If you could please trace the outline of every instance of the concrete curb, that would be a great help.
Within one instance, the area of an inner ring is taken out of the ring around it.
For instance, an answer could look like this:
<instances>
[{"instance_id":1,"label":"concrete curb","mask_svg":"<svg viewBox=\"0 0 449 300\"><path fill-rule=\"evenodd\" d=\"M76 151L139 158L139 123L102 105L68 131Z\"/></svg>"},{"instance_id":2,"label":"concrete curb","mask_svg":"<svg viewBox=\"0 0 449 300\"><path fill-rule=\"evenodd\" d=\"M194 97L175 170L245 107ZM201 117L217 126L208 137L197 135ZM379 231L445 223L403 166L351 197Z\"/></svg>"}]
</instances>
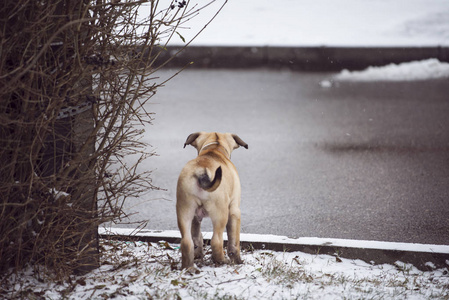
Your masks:
<instances>
[{"instance_id":1,"label":"concrete curb","mask_svg":"<svg viewBox=\"0 0 449 300\"><path fill-rule=\"evenodd\" d=\"M235 68L239 69L264 67L278 69L286 68L299 71L338 71L343 69L358 70L371 66L379 66L391 63L398 63L431 58L436 58L443 62L449 62L449 47L324 47L223 47L189 46L176 56L166 67L183 67L193 62L190 68ZM164 61L170 58L182 48L172 46L161 52L159 61Z\"/></svg>"},{"instance_id":2,"label":"concrete curb","mask_svg":"<svg viewBox=\"0 0 449 300\"><path fill-rule=\"evenodd\" d=\"M369 241L319 238L304 238L292 239L284 236L249 234L241 234L241 247L247 249L260 249L291 252L296 251L312 254L326 254L351 259L358 259L375 264L393 264L399 261L403 263L411 264L421 270L430 270L434 268L442 268L449 267L449 246L443 245L434 245ZM126 239L143 241L156 243L160 241L165 241L171 243L180 243L180 235L179 231L170 231L140 230L125 228L99 228L99 234L101 238L112 239ZM211 232L205 232L203 235L205 243L209 243L212 236ZM223 239L227 240L226 233Z\"/></svg>"}]
</instances>

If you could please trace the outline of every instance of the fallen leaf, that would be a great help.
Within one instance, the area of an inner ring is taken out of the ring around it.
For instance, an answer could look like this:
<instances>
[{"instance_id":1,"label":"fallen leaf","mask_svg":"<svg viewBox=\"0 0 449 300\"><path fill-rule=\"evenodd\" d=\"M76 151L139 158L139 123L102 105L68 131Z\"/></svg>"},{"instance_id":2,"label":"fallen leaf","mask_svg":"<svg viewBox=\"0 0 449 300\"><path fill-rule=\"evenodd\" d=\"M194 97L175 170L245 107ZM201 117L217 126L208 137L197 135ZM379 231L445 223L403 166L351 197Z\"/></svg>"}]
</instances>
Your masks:
<instances>
[{"instance_id":1,"label":"fallen leaf","mask_svg":"<svg viewBox=\"0 0 449 300\"><path fill-rule=\"evenodd\" d=\"M164 241L160 241L159 244L159 245L165 249L170 250L174 250L174 249L168 242Z\"/></svg>"}]
</instances>

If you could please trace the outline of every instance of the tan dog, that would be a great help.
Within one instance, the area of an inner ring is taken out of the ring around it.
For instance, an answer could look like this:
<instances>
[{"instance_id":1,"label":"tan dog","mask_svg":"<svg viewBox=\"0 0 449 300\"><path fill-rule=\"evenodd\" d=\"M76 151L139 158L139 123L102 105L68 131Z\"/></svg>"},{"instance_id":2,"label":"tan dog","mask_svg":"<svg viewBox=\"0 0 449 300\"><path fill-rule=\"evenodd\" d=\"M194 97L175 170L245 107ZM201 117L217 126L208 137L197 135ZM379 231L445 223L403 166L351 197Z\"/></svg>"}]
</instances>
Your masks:
<instances>
[{"instance_id":1,"label":"tan dog","mask_svg":"<svg viewBox=\"0 0 449 300\"><path fill-rule=\"evenodd\" d=\"M198 150L198 156L186 164L179 176L177 187L177 201L176 206L178 225L181 235L182 268L193 268L194 258L203 258L203 240L200 228L203 217L210 216L213 226L213 235L211 240L212 254L213 261L220 264L230 262L225 257L223 251L223 233L226 226L228 237L228 255L232 263L242 263L240 256L240 202L241 190L239 177L236 168L230 160L230 153L241 145L248 150L248 145L235 134L225 133L213 133L198 132L189 135L184 145L191 145Z\"/></svg>"}]
</instances>

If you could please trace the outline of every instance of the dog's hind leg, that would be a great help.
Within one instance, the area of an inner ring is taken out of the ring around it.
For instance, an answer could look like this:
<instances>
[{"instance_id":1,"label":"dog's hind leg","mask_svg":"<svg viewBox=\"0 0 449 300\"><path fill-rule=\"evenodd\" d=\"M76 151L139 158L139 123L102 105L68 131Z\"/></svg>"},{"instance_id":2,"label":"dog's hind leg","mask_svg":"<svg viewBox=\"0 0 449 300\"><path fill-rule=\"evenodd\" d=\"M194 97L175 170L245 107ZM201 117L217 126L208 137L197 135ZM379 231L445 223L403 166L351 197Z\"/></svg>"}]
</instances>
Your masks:
<instances>
[{"instance_id":1,"label":"dog's hind leg","mask_svg":"<svg viewBox=\"0 0 449 300\"><path fill-rule=\"evenodd\" d=\"M199 259L203 259L203 237L201 233L201 220L202 219L197 216L195 216L192 221L192 225L191 230L194 246L194 258Z\"/></svg>"},{"instance_id":2,"label":"dog's hind leg","mask_svg":"<svg viewBox=\"0 0 449 300\"><path fill-rule=\"evenodd\" d=\"M192 222L195 216L195 207L188 207L182 206L177 204L178 227L179 227L181 234L181 242L182 264L182 268L188 268L193 267L194 261L194 244L192 236Z\"/></svg>"},{"instance_id":3,"label":"dog's hind leg","mask_svg":"<svg viewBox=\"0 0 449 300\"><path fill-rule=\"evenodd\" d=\"M240 257L240 217L241 213L239 208L231 208L229 214L228 222L226 227L227 231L228 239L228 246L227 244L228 255L232 263L239 264L243 263Z\"/></svg>"},{"instance_id":4,"label":"dog's hind leg","mask_svg":"<svg viewBox=\"0 0 449 300\"><path fill-rule=\"evenodd\" d=\"M223 251L223 234L227 223L227 219L228 213L224 210L228 209L219 210L221 209L217 209L209 213L211 219L213 224L213 235L211 241L212 254L212 258L215 263L222 264L230 262L225 257Z\"/></svg>"}]
</instances>

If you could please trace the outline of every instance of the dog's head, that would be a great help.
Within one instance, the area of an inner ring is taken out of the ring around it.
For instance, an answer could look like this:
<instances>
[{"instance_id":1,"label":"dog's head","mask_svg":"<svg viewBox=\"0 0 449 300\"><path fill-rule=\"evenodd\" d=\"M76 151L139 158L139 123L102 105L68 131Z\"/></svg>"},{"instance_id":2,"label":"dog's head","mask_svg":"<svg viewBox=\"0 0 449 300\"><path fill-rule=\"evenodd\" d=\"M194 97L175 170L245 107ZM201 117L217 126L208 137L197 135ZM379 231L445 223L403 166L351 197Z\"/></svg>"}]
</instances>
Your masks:
<instances>
[{"instance_id":1,"label":"dog's head","mask_svg":"<svg viewBox=\"0 0 449 300\"><path fill-rule=\"evenodd\" d=\"M187 145L191 145L196 148L199 154L202 149L210 145L217 144L223 147L227 152L230 155L231 152L241 146L248 149L248 144L245 143L240 137L235 134L227 133L218 133L214 132L210 133L204 132L197 132L189 135L184 145L184 149Z\"/></svg>"}]
</instances>

